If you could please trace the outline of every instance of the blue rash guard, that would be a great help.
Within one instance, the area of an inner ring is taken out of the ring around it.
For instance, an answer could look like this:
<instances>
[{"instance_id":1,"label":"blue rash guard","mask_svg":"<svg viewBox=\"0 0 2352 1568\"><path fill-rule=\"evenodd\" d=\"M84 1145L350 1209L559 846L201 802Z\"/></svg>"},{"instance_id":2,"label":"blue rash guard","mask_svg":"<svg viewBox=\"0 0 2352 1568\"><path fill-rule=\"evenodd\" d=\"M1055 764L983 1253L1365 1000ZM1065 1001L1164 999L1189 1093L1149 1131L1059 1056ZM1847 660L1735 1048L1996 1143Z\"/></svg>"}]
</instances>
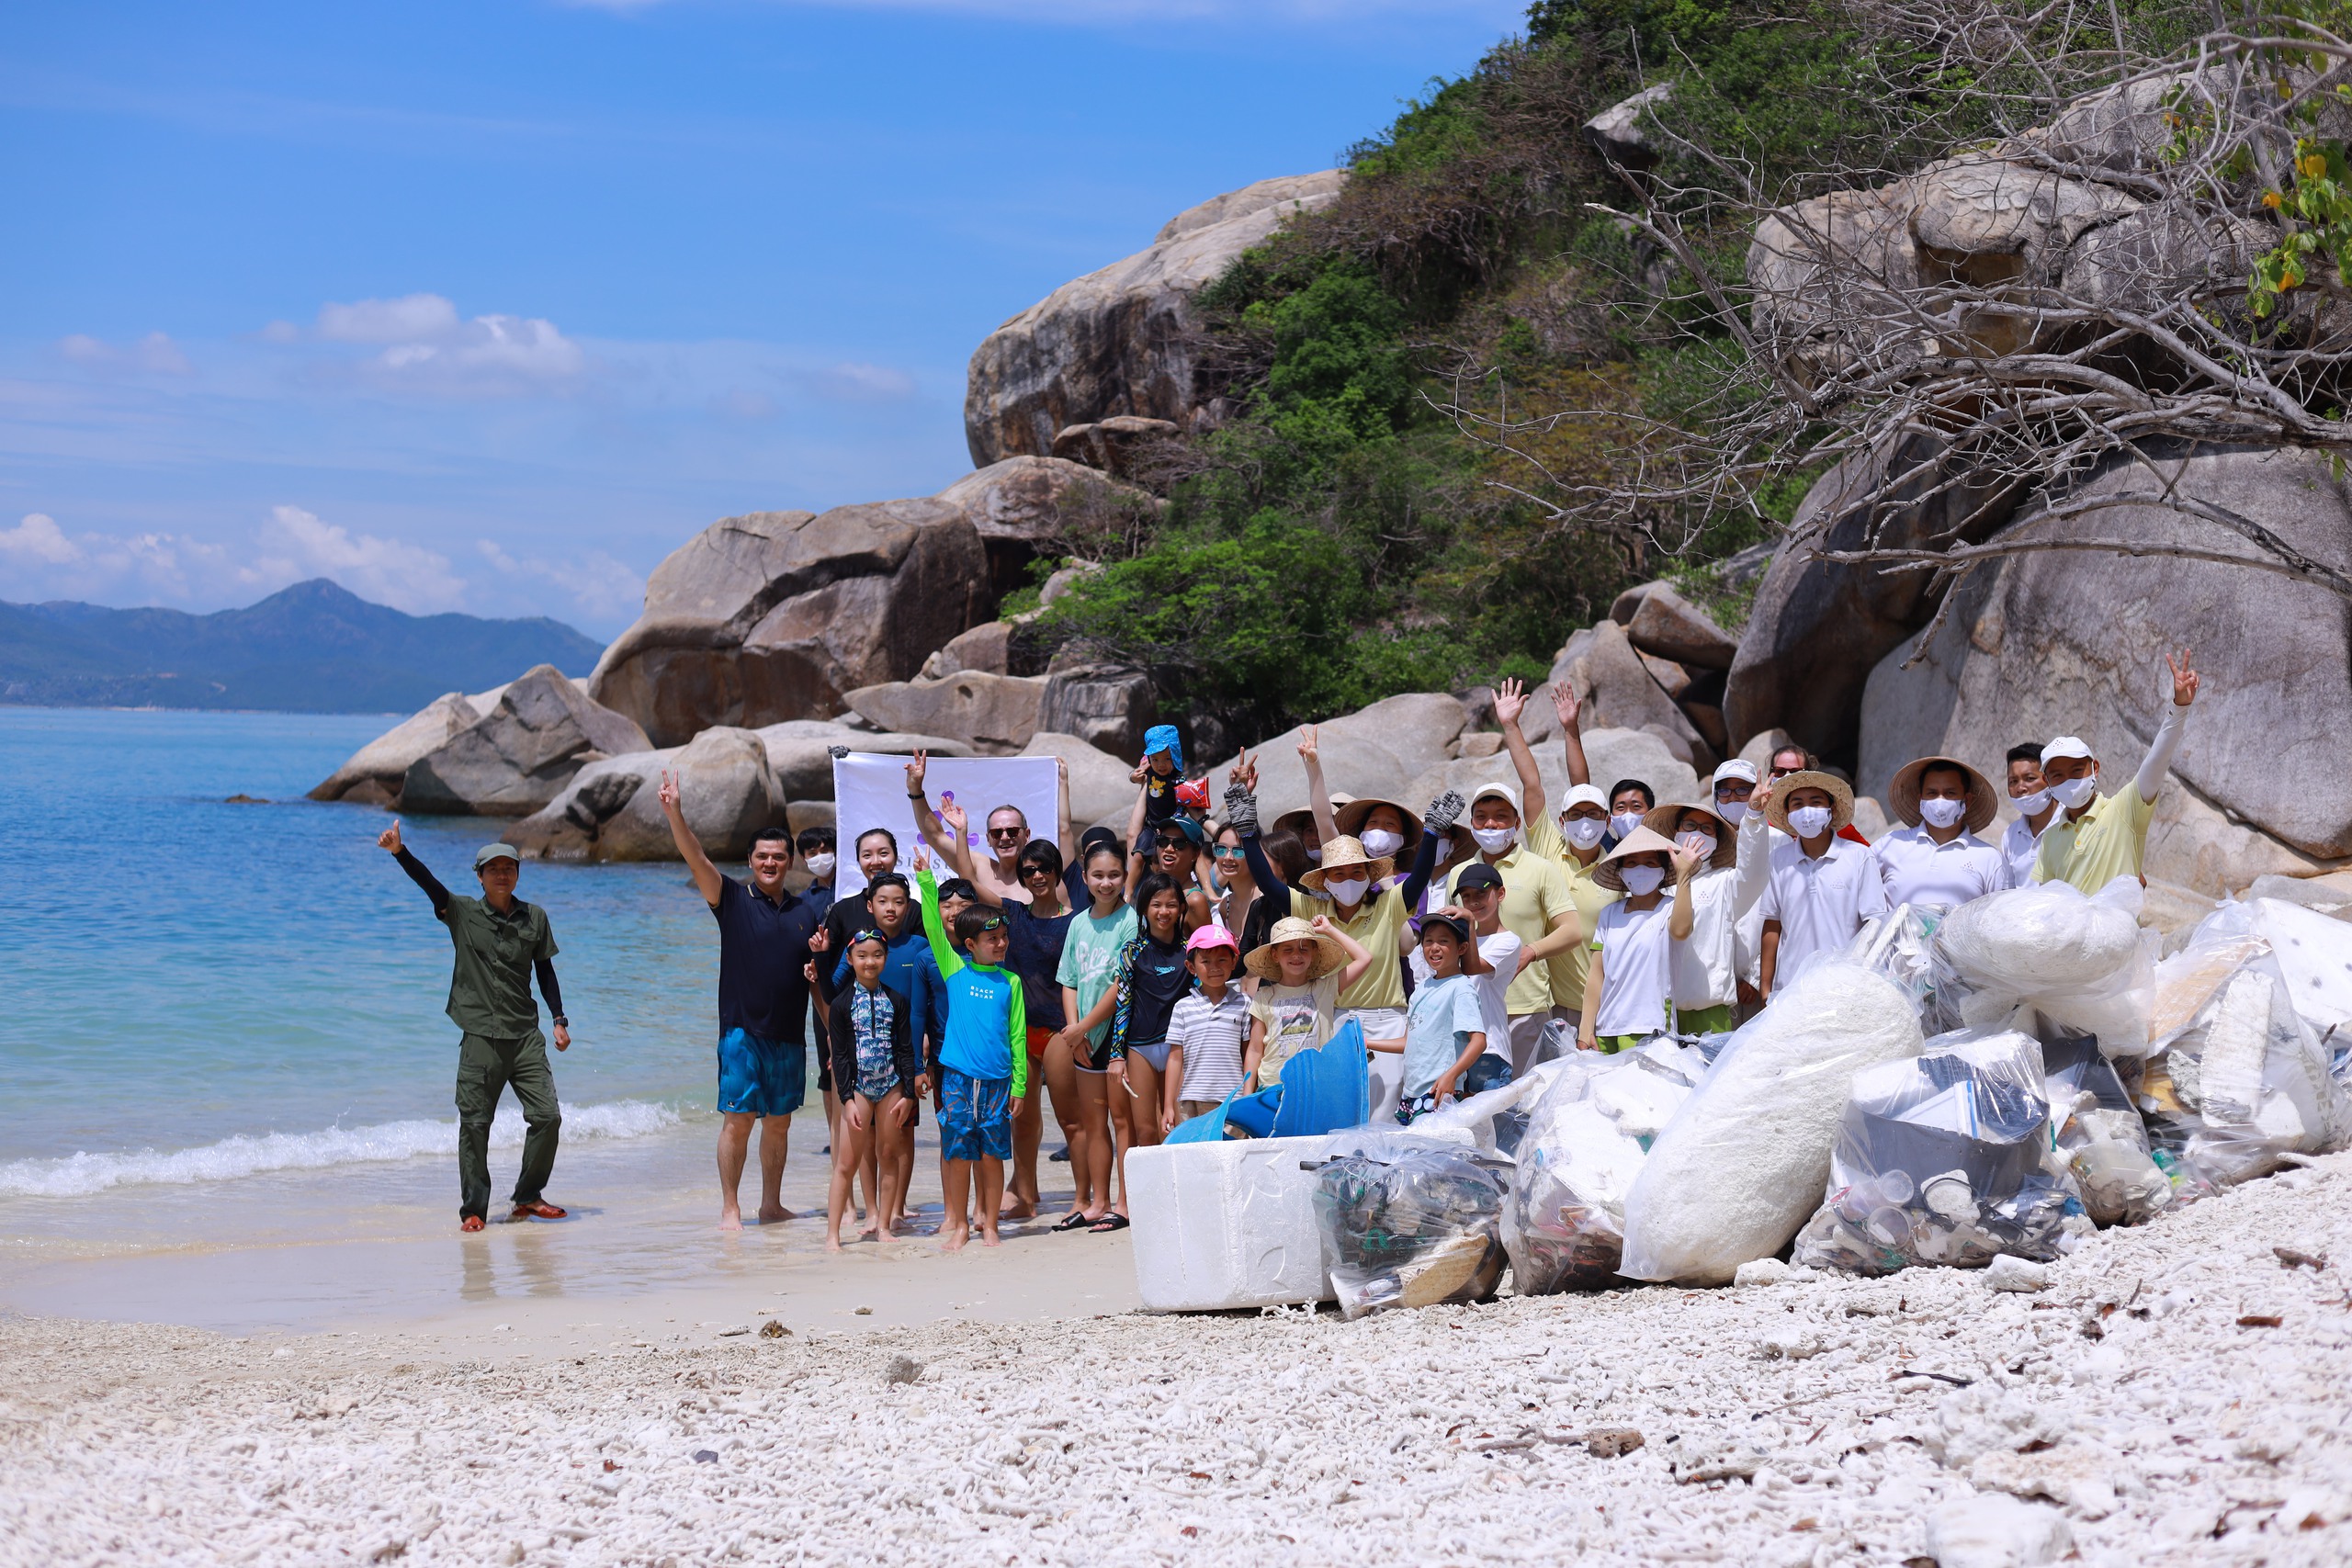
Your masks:
<instances>
[{"instance_id":1,"label":"blue rash guard","mask_svg":"<svg viewBox=\"0 0 2352 1568\"><path fill-rule=\"evenodd\" d=\"M972 1079L1010 1080L1013 1099L1024 1097L1027 1085L1026 1012L1021 978L1005 967L980 964L957 953L946 937L940 914L936 879L926 867L918 872L923 927L949 999L948 1017L939 1060Z\"/></svg>"}]
</instances>

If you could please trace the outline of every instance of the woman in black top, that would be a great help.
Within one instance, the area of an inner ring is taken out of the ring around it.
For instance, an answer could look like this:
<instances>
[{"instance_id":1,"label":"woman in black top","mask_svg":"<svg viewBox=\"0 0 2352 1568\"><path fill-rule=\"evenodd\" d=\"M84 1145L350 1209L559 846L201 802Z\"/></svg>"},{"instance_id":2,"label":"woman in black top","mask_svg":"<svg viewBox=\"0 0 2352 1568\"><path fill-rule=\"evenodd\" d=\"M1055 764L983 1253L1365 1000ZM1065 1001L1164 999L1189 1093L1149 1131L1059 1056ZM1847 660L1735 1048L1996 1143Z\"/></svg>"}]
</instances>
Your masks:
<instances>
[{"instance_id":1,"label":"woman in black top","mask_svg":"<svg viewBox=\"0 0 2352 1568\"><path fill-rule=\"evenodd\" d=\"M1141 927L1122 955L1119 966L1120 982L1108 1048L1112 1056L1121 1060L1125 1093L1114 1095L1114 1103L1128 1119L1131 1146L1159 1144L1160 1077L1169 1056L1167 1032L1174 1006L1192 986L1184 948L1185 897L1174 879L1160 872L1147 873L1136 884L1134 899Z\"/></svg>"}]
</instances>

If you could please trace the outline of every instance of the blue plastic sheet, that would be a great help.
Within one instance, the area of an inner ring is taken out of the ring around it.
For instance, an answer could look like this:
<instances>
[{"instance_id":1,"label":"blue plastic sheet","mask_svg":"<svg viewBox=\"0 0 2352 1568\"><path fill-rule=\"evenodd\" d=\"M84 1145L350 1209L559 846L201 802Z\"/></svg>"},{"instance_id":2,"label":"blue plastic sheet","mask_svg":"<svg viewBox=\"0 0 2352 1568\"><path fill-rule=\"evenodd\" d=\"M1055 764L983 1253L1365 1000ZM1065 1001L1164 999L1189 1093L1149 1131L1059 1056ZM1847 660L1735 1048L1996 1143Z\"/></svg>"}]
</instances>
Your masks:
<instances>
[{"instance_id":1,"label":"blue plastic sheet","mask_svg":"<svg viewBox=\"0 0 2352 1568\"><path fill-rule=\"evenodd\" d=\"M1244 1095L1238 1089L1216 1110L1180 1123L1163 1142L1170 1144L1219 1141L1227 1135L1227 1122L1253 1136L1314 1136L1363 1124L1368 1113L1369 1077L1361 1026L1351 1018L1322 1047L1297 1052L1284 1065L1277 1086Z\"/></svg>"}]
</instances>

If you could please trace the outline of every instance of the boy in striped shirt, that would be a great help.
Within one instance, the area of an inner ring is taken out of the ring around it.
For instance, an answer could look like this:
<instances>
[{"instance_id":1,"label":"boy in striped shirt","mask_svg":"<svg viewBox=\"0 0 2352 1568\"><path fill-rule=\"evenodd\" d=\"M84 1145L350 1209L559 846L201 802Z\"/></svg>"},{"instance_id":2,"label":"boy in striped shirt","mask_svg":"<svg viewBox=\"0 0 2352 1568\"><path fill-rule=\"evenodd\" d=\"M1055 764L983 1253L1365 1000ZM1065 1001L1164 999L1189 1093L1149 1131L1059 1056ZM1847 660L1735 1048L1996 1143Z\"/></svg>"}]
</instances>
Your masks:
<instances>
[{"instance_id":1,"label":"boy in striped shirt","mask_svg":"<svg viewBox=\"0 0 2352 1568\"><path fill-rule=\"evenodd\" d=\"M1213 923L1197 929L1187 942L1187 963L1196 987L1175 1003L1168 1027L1169 1060L1164 1077L1163 1133L1172 1130L1179 1122L1215 1110L1241 1082L1243 1048L1250 1020L1249 1001L1230 981L1239 957L1237 942L1224 927Z\"/></svg>"}]
</instances>

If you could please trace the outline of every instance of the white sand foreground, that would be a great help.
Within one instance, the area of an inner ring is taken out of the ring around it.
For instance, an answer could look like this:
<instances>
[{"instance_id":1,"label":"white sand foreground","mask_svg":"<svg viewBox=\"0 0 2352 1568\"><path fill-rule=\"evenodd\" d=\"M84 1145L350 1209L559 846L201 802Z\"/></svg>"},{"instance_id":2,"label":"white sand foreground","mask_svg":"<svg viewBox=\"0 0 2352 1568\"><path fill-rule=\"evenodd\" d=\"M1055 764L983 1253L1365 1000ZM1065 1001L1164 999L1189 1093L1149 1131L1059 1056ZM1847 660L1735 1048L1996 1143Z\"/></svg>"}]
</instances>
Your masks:
<instances>
[{"instance_id":1,"label":"white sand foreground","mask_svg":"<svg viewBox=\"0 0 2352 1568\"><path fill-rule=\"evenodd\" d=\"M1816 1280L1704 1292L1657 1288L1388 1314L1349 1325L1321 1314L939 1324L766 1337L718 1324L616 1349L518 1343L486 1359L481 1342L362 1332L273 1340L56 1319L0 1318L0 1561L15 1563L947 1563L1904 1562L1939 1546L1944 1568L2042 1559L2002 1551L2003 1538L2095 1563L2340 1563L2352 1560L2352 1154L2229 1193L2140 1230L2112 1232L2057 1267L2040 1295L1994 1292L1980 1274L1925 1269L1878 1281ZM1619 1427L1644 1440L1623 1457L1596 1457ZM1973 1556L1960 1537L1972 1525L1997 1538ZM2330 1262L2285 1267L2275 1247Z\"/></svg>"}]
</instances>

